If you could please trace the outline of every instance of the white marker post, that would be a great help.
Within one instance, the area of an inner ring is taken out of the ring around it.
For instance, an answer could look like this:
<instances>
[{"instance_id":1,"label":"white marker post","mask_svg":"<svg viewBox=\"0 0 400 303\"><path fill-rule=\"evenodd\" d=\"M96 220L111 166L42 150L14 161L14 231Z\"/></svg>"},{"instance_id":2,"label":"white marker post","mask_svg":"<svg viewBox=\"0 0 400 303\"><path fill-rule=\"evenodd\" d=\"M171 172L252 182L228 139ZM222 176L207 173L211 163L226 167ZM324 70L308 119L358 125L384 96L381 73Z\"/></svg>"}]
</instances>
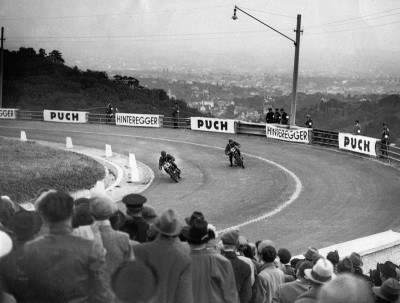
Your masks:
<instances>
[{"instance_id":1,"label":"white marker post","mask_svg":"<svg viewBox=\"0 0 400 303\"><path fill-rule=\"evenodd\" d=\"M129 167L131 167L131 182L138 182L140 181L139 174L136 161L135 156L133 153L129 153Z\"/></svg>"},{"instance_id":2,"label":"white marker post","mask_svg":"<svg viewBox=\"0 0 400 303\"><path fill-rule=\"evenodd\" d=\"M112 150L110 145L106 144L105 156L108 158L112 156Z\"/></svg>"},{"instance_id":3,"label":"white marker post","mask_svg":"<svg viewBox=\"0 0 400 303\"><path fill-rule=\"evenodd\" d=\"M73 147L72 141L71 137L66 137L66 148L72 149Z\"/></svg>"},{"instance_id":4,"label":"white marker post","mask_svg":"<svg viewBox=\"0 0 400 303\"><path fill-rule=\"evenodd\" d=\"M93 190L95 192L93 193L100 194L105 194L106 190L105 192L105 186L103 181L97 181L97 182Z\"/></svg>"},{"instance_id":5,"label":"white marker post","mask_svg":"<svg viewBox=\"0 0 400 303\"><path fill-rule=\"evenodd\" d=\"M27 140L26 134L25 131L21 131L21 141L22 141L26 142Z\"/></svg>"}]
</instances>

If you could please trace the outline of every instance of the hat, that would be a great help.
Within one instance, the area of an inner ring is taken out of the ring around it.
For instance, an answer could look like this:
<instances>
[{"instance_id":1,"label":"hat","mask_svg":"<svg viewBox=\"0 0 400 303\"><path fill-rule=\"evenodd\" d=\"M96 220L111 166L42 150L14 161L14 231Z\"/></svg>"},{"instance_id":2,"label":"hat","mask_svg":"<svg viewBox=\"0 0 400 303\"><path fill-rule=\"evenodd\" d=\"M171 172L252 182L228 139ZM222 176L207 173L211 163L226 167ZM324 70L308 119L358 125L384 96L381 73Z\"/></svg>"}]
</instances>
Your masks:
<instances>
[{"instance_id":1,"label":"hat","mask_svg":"<svg viewBox=\"0 0 400 303\"><path fill-rule=\"evenodd\" d=\"M122 200L122 201L126 206L127 208L131 209L135 209L139 210L142 209L144 203L146 203L147 199L143 196L139 194L129 194L125 196L124 196Z\"/></svg>"},{"instance_id":2,"label":"hat","mask_svg":"<svg viewBox=\"0 0 400 303\"><path fill-rule=\"evenodd\" d=\"M8 254L12 250L13 244L11 239L9 235L3 231L0 230L0 258Z\"/></svg>"},{"instance_id":3,"label":"hat","mask_svg":"<svg viewBox=\"0 0 400 303\"><path fill-rule=\"evenodd\" d=\"M200 219L196 219L190 227L187 237L187 239L189 243L197 244L201 244L205 243L209 240L207 222L204 220Z\"/></svg>"},{"instance_id":4,"label":"hat","mask_svg":"<svg viewBox=\"0 0 400 303\"><path fill-rule=\"evenodd\" d=\"M332 251L328 253L326 258L330 261L335 265L336 264L340 261L338 251L336 250L334 251Z\"/></svg>"},{"instance_id":5,"label":"hat","mask_svg":"<svg viewBox=\"0 0 400 303\"><path fill-rule=\"evenodd\" d=\"M313 267L312 269L305 269L305 277L309 280L319 284L324 284L329 282L337 276L333 273L333 266L331 262L324 258L320 258L317 262Z\"/></svg>"},{"instance_id":6,"label":"hat","mask_svg":"<svg viewBox=\"0 0 400 303\"><path fill-rule=\"evenodd\" d=\"M312 255L313 257L314 253L318 253L318 249L314 247L309 247L307 251L308 252L303 253L304 256L306 260L308 260L312 261Z\"/></svg>"},{"instance_id":7,"label":"hat","mask_svg":"<svg viewBox=\"0 0 400 303\"><path fill-rule=\"evenodd\" d=\"M224 243L222 244L231 245L237 245L239 242L239 231L237 230L231 230L229 231L228 231L221 236L221 241Z\"/></svg>"},{"instance_id":8,"label":"hat","mask_svg":"<svg viewBox=\"0 0 400 303\"><path fill-rule=\"evenodd\" d=\"M142 211L142 216L145 220L149 220L157 218L157 215L154 208L148 205L144 205Z\"/></svg>"},{"instance_id":9,"label":"hat","mask_svg":"<svg viewBox=\"0 0 400 303\"><path fill-rule=\"evenodd\" d=\"M339 261L338 265L337 263L337 268L339 273L349 272L350 273L354 273L353 263L349 257L345 257L343 260Z\"/></svg>"},{"instance_id":10,"label":"hat","mask_svg":"<svg viewBox=\"0 0 400 303\"><path fill-rule=\"evenodd\" d=\"M246 245L248 242L246 238L242 235L239 235L238 242L239 245L242 246Z\"/></svg>"},{"instance_id":11,"label":"hat","mask_svg":"<svg viewBox=\"0 0 400 303\"><path fill-rule=\"evenodd\" d=\"M291 254L289 250L285 248L280 248L278 251L277 255L278 255L282 264L286 264L290 262L291 256Z\"/></svg>"},{"instance_id":12,"label":"hat","mask_svg":"<svg viewBox=\"0 0 400 303\"><path fill-rule=\"evenodd\" d=\"M186 217L185 220L185 221L189 226L193 224L194 220L197 218L204 220L204 216L202 212L196 211L194 211L190 217Z\"/></svg>"},{"instance_id":13,"label":"hat","mask_svg":"<svg viewBox=\"0 0 400 303\"><path fill-rule=\"evenodd\" d=\"M377 269L387 278L395 278L397 274L396 273L396 266L393 262L389 261L384 262L386 263L380 264L378 263Z\"/></svg>"},{"instance_id":14,"label":"hat","mask_svg":"<svg viewBox=\"0 0 400 303\"><path fill-rule=\"evenodd\" d=\"M398 302L400 291L400 285L399 283L396 279L392 278L388 278L388 279L384 281L381 287L372 287L372 291L373 291L375 295L386 300L390 302Z\"/></svg>"},{"instance_id":15,"label":"hat","mask_svg":"<svg viewBox=\"0 0 400 303\"><path fill-rule=\"evenodd\" d=\"M96 220L107 220L112 215L116 212L117 208L115 204L111 199L111 198L105 195L101 194L96 194L90 198L90 202L89 203L90 207L90 211L93 216Z\"/></svg>"},{"instance_id":16,"label":"hat","mask_svg":"<svg viewBox=\"0 0 400 303\"><path fill-rule=\"evenodd\" d=\"M85 199L88 201L83 201L79 204L75 204L74 211L72 219L72 226L75 228L82 226L90 225L93 223L94 219L92 215L90 210L89 199Z\"/></svg>"},{"instance_id":17,"label":"hat","mask_svg":"<svg viewBox=\"0 0 400 303\"><path fill-rule=\"evenodd\" d=\"M363 266L363 262L361 261L361 257L358 253L354 252L352 252L350 256L351 257L349 257L352 262L354 267L361 267Z\"/></svg>"},{"instance_id":18,"label":"hat","mask_svg":"<svg viewBox=\"0 0 400 303\"><path fill-rule=\"evenodd\" d=\"M258 248L258 252L260 255L263 249L264 248L268 246L271 246L275 248L275 245L273 241L269 240L263 240L263 241L259 243Z\"/></svg>"},{"instance_id":19,"label":"hat","mask_svg":"<svg viewBox=\"0 0 400 303\"><path fill-rule=\"evenodd\" d=\"M18 240L28 240L32 238L39 230L41 226L40 218L37 212L29 211L26 210L22 208L17 212L15 213L10 222L10 227L14 232Z\"/></svg>"},{"instance_id":20,"label":"hat","mask_svg":"<svg viewBox=\"0 0 400 303\"><path fill-rule=\"evenodd\" d=\"M125 263L115 271L111 278L111 287L118 299L124 302L147 302L154 296L157 291L157 280L155 272L148 266L138 260L133 260Z\"/></svg>"},{"instance_id":21,"label":"hat","mask_svg":"<svg viewBox=\"0 0 400 303\"><path fill-rule=\"evenodd\" d=\"M177 214L174 210L170 209L169 209L163 213L154 225L156 230L161 234L168 236L175 236L179 235L182 229L182 224L179 222Z\"/></svg>"}]
</instances>

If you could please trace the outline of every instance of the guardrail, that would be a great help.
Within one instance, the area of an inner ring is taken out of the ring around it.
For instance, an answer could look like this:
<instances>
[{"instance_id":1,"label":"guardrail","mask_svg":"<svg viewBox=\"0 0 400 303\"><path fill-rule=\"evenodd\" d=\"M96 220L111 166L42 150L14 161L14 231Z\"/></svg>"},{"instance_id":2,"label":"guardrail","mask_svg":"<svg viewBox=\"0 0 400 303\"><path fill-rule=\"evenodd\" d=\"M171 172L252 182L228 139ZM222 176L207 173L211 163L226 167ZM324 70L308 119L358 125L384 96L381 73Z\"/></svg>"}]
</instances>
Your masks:
<instances>
[{"instance_id":1,"label":"guardrail","mask_svg":"<svg viewBox=\"0 0 400 303\"><path fill-rule=\"evenodd\" d=\"M319 129L310 129L311 137L310 143L334 147L339 148L339 132ZM257 136L266 136L266 123L253 123L241 121L237 121L236 128L236 132L239 134L243 134ZM191 128L191 122L190 118L186 118L166 117L160 116L162 127L168 128L189 129ZM376 151L380 153L379 157L388 159L388 162L392 160L400 163L400 148L393 145L387 146L387 153L382 153L382 149L385 145L380 145ZM34 111L18 110L17 119L23 120L44 121L43 111ZM115 115L110 120L106 114L90 113L88 115L88 122L95 124L104 124L115 125Z\"/></svg>"}]
</instances>

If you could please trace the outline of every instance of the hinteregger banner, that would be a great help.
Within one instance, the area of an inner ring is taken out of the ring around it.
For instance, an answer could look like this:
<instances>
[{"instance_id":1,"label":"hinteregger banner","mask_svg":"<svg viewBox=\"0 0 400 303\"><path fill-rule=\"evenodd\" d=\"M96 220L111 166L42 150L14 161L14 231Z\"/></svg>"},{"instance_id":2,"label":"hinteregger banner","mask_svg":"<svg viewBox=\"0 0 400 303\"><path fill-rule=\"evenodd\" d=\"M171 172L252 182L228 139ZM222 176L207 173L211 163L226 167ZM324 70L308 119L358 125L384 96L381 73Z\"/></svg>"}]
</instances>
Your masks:
<instances>
[{"instance_id":1,"label":"hinteregger banner","mask_svg":"<svg viewBox=\"0 0 400 303\"><path fill-rule=\"evenodd\" d=\"M339 138L338 136L339 144L339 149L343 149L355 152L369 155L374 156L376 156L376 143L380 141L379 139L368 137L358 135L354 135L346 133L339 133Z\"/></svg>"},{"instance_id":2,"label":"hinteregger banner","mask_svg":"<svg viewBox=\"0 0 400 303\"><path fill-rule=\"evenodd\" d=\"M0 108L0 119L16 119L18 114L19 109L2 108Z\"/></svg>"},{"instance_id":3,"label":"hinteregger banner","mask_svg":"<svg viewBox=\"0 0 400 303\"><path fill-rule=\"evenodd\" d=\"M116 113L116 115L115 119L116 125L132 126L141 127L161 127L162 123L159 115L136 114L119 113Z\"/></svg>"},{"instance_id":4,"label":"hinteregger banner","mask_svg":"<svg viewBox=\"0 0 400 303\"><path fill-rule=\"evenodd\" d=\"M88 116L89 112L75 111L68 111L48 110L44 110L43 113L44 121L58 122L69 123L87 123L88 121Z\"/></svg>"},{"instance_id":5,"label":"hinteregger banner","mask_svg":"<svg viewBox=\"0 0 400 303\"><path fill-rule=\"evenodd\" d=\"M266 127L266 134L267 138L272 138L280 140L295 142L304 143L309 143L309 129L307 128L300 128L292 129L284 128L271 124L267 124Z\"/></svg>"},{"instance_id":6,"label":"hinteregger banner","mask_svg":"<svg viewBox=\"0 0 400 303\"><path fill-rule=\"evenodd\" d=\"M230 133L236 133L235 125L236 121L234 120L224 119L220 119L201 117L191 117L191 129L193 130L197 130L213 132Z\"/></svg>"}]
</instances>

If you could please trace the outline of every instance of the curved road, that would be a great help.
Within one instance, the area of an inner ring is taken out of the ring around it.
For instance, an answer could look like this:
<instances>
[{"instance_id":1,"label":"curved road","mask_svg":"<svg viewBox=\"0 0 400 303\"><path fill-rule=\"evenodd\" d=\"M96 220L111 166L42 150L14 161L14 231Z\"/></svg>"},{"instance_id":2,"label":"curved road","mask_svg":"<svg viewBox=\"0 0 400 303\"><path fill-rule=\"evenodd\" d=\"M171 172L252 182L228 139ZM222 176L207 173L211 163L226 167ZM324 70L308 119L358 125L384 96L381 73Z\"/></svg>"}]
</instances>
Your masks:
<instances>
[{"instance_id":1,"label":"curved road","mask_svg":"<svg viewBox=\"0 0 400 303\"><path fill-rule=\"evenodd\" d=\"M114 152L126 155L130 152L134 153L137 159L152 168L155 174L154 183L143 193L159 213L170 207L176 210L183 217L189 216L194 210L202 211L208 221L216 226L219 230L240 224L241 233L251 241L270 239L279 247L286 247L296 254L306 250L308 246L323 247L384 231L390 229L397 229L400 224L400 186L400 171L369 158L320 147L269 140L264 137L233 135L234 139L241 143L246 169L230 168L228 158L223 154L228 135L187 130L139 128L98 125L82 125L2 120L0 124L0 136L19 137L21 130L25 131L29 140L42 140L65 143L65 137L71 137L74 145L103 149L110 143ZM162 149L175 156L182 171L182 181L176 184L163 172L158 170L158 159ZM286 207L275 213L275 209L285 203Z\"/></svg>"}]
</instances>

